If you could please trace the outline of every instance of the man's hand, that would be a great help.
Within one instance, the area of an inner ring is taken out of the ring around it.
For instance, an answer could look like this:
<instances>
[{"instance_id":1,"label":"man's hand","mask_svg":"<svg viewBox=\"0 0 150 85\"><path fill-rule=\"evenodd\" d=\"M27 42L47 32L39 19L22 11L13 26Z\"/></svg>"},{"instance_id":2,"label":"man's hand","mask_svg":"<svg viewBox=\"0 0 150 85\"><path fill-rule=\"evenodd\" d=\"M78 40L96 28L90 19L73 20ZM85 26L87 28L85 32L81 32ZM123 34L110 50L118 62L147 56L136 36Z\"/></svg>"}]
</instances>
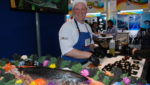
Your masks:
<instances>
[{"instance_id":1,"label":"man's hand","mask_svg":"<svg viewBox=\"0 0 150 85\"><path fill-rule=\"evenodd\" d=\"M132 51L132 55L135 55L135 53L138 49L137 48L133 48Z\"/></svg>"},{"instance_id":2,"label":"man's hand","mask_svg":"<svg viewBox=\"0 0 150 85\"><path fill-rule=\"evenodd\" d=\"M89 61L91 61L94 66L98 66L100 63L100 61L98 57L93 54L92 54L89 59Z\"/></svg>"}]
</instances>

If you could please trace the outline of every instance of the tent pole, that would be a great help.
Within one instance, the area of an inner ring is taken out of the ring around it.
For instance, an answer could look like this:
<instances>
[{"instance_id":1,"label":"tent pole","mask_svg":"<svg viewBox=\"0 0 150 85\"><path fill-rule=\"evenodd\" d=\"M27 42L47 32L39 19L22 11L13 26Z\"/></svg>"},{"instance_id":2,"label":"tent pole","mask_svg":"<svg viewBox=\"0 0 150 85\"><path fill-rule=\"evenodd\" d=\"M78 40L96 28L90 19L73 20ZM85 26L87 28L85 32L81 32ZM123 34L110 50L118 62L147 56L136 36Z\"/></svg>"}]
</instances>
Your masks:
<instances>
[{"instance_id":1,"label":"tent pole","mask_svg":"<svg viewBox=\"0 0 150 85\"><path fill-rule=\"evenodd\" d=\"M37 46L37 50L39 58L41 55L41 44L40 40L41 42L40 37L40 27L39 14L38 12L35 13L36 25L36 34Z\"/></svg>"}]
</instances>

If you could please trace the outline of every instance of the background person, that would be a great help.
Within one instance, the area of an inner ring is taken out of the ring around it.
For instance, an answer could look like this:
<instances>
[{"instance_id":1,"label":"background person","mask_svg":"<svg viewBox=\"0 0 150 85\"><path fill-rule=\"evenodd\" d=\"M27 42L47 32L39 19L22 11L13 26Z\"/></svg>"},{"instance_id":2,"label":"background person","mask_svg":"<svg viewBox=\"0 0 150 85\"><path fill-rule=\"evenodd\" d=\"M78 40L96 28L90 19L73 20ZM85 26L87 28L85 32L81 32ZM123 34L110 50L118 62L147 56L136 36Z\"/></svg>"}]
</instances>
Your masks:
<instances>
[{"instance_id":1,"label":"background person","mask_svg":"<svg viewBox=\"0 0 150 85\"><path fill-rule=\"evenodd\" d=\"M141 50L137 48L133 48L132 53L132 55L135 55L137 51L138 53L140 52L140 54L146 54L141 52L143 51L142 50L144 51L142 52L147 52L145 51L150 49L150 44L149 46L150 42L150 21L146 20L145 22L144 20L144 25L142 25L142 26L137 35L137 36L139 39L141 43ZM149 54L150 56L150 53ZM138 51L139 51L139 52L138 52Z\"/></svg>"},{"instance_id":2,"label":"background person","mask_svg":"<svg viewBox=\"0 0 150 85\"><path fill-rule=\"evenodd\" d=\"M106 32L103 32L109 36L113 36L114 40L117 34L117 28L113 26L113 21L112 20L108 20L107 23L108 26Z\"/></svg>"},{"instance_id":3,"label":"background person","mask_svg":"<svg viewBox=\"0 0 150 85\"><path fill-rule=\"evenodd\" d=\"M149 67L144 69L148 71L145 72L148 72L144 74L146 74L146 79L149 84L150 82L150 72L149 74L150 68L150 21L146 20L145 22L144 20L144 24L141 28L143 29L139 31L138 35L141 39L141 49L135 48L132 49L132 52L133 58L138 59L146 58L146 62L149 62L146 64L149 64L145 66Z\"/></svg>"},{"instance_id":4,"label":"background person","mask_svg":"<svg viewBox=\"0 0 150 85\"><path fill-rule=\"evenodd\" d=\"M97 22L93 22L92 27L91 25L92 31L93 33L98 34L98 29L99 31L98 24Z\"/></svg>"}]
</instances>

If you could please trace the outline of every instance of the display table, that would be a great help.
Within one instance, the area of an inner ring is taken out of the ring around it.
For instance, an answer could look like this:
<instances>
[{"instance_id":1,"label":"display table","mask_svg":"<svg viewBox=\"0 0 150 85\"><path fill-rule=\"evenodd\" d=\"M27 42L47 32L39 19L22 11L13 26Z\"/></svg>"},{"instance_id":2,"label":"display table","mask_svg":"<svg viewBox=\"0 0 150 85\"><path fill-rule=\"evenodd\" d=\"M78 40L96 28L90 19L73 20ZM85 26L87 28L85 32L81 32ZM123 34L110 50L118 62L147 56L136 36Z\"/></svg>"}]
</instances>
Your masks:
<instances>
[{"instance_id":1,"label":"display table","mask_svg":"<svg viewBox=\"0 0 150 85\"><path fill-rule=\"evenodd\" d=\"M125 56L119 56L110 58L105 57L101 59L100 60L101 65L98 67L98 68L102 70L102 67L103 69L105 65L112 64L116 62L117 61L123 60L121 59ZM145 59L139 60L134 60L130 57L127 61L129 61L132 65L133 63L133 61L139 61L138 66L139 64L139 69L138 70L132 69L132 71L136 71L138 73L135 75L130 75L136 77L141 77L143 70L145 62ZM88 62L88 63L83 66L89 67L87 66L92 62Z\"/></svg>"},{"instance_id":2,"label":"display table","mask_svg":"<svg viewBox=\"0 0 150 85\"><path fill-rule=\"evenodd\" d=\"M96 38L103 39L112 39L114 37L112 36L107 36L105 37L99 36Z\"/></svg>"},{"instance_id":3,"label":"display table","mask_svg":"<svg viewBox=\"0 0 150 85\"><path fill-rule=\"evenodd\" d=\"M116 40L118 40L122 42L128 42L129 44L129 32L118 32L116 38Z\"/></svg>"}]
</instances>

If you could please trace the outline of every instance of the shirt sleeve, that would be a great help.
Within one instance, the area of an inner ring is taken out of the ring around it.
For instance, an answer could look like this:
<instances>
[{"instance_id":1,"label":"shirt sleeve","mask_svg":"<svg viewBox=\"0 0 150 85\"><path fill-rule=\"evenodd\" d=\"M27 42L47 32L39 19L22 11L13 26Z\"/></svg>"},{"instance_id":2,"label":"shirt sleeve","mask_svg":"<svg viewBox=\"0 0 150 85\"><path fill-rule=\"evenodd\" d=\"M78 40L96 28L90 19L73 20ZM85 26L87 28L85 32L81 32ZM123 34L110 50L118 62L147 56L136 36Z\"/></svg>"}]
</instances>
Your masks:
<instances>
[{"instance_id":1,"label":"shirt sleeve","mask_svg":"<svg viewBox=\"0 0 150 85\"><path fill-rule=\"evenodd\" d=\"M72 50L73 49L73 45L72 34L72 29L69 27L72 27L68 25L70 24L64 24L61 28L59 32L59 39L60 47L62 54L63 55Z\"/></svg>"},{"instance_id":2,"label":"shirt sleeve","mask_svg":"<svg viewBox=\"0 0 150 85\"><path fill-rule=\"evenodd\" d=\"M112 35L115 36L117 35L117 28L114 27L112 30Z\"/></svg>"},{"instance_id":3,"label":"shirt sleeve","mask_svg":"<svg viewBox=\"0 0 150 85\"><path fill-rule=\"evenodd\" d=\"M117 28L115 27L111 28L107 28L107 31L103 33L110 34L114 37L116 37L117 33Z\"/></svg>"}]
</instances>

